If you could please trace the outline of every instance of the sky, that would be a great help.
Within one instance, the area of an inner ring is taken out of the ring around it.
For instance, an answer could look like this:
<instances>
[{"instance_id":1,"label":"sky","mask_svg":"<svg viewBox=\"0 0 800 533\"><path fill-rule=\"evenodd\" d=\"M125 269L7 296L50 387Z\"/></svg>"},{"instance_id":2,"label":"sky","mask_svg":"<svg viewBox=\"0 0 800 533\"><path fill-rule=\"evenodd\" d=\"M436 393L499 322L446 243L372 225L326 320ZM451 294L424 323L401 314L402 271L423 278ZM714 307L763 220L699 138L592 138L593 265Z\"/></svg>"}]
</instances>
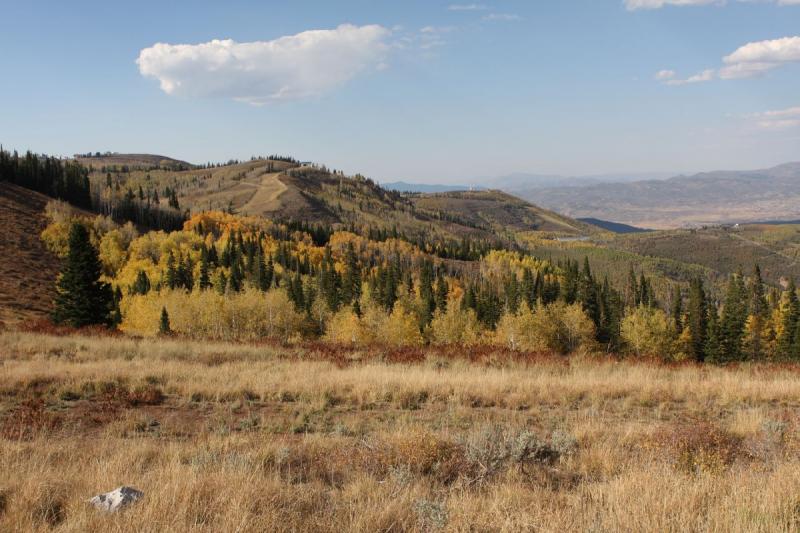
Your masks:
<instances>
[{"instance_id":1,"label":"sky","mask_svg":"<svg viewBox=\"0 0 800 533\"><path fill-rule=\"evenodd\" d=\"M800 159L800 0L501 0L470 2L428 0L148 1L137 2L0 0L0 142L7 148L62 155L94 151L156 153L197 163L278 153L387 181L461 183L518 172L573 175L761 168Z\"/></svg>"}]
</instances>

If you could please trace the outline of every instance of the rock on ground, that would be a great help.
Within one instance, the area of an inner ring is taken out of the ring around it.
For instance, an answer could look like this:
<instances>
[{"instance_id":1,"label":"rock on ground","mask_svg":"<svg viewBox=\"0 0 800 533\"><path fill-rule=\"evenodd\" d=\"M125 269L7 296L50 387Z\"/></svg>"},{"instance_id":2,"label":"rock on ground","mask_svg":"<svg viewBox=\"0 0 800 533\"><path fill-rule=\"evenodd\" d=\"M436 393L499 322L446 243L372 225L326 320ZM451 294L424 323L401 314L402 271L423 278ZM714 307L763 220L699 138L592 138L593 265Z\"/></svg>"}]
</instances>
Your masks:
<instances>
[{"instance_id":1,"label":"rock on ground","mask_svg":"<svg viewBox=\"0 0 800 533\"><path fill-rule=\"evenodd\" d=\"M134 488L125 486L121 486L114 490L103 494L100 494L90 499L89 503L93 505L98 509L110 512L115 512L135 502L144 496L144 493Z\"/></svg>"}]
</instances>

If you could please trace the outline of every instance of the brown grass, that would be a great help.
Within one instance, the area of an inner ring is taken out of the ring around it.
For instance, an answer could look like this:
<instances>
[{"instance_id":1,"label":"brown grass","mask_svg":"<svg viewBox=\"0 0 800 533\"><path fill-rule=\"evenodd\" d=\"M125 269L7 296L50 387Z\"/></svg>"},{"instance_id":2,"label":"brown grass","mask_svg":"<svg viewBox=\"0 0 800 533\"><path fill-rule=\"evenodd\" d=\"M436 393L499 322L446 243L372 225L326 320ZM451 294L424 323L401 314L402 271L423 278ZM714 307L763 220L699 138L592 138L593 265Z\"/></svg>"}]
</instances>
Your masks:
<instances>
[{"instance_id":1,"label":"brown grass","mask_svg":"<svg viewBox=\"0 0 800 533\"><path fill-rule=\"evenodd\" d=\"M44 214L44 207L50 199L43 195L6 182L0 182L0 259L0 324L15 324L21 321L45 316L49 312L55 293L55 280L60 267L59 259L46 249L39 236L47 224Z\"/></svg>"},{"instance_id":2,"label":"brown grass","mask_svg":"<svg viewBox=\"0 0 800 533\"><path fill-rule=\"evenodd\" d=\"M446 348L396 357L378 350L346 353L345 348L199 343L176 339L142 340L123 337L57 336L26 332L0 333L0 530L119 531L267 531L796 531L800 525L800 384L796 367L746 366L731 369L630 363L611 360L509 357L501 352L459 357ZM119 515L100 514L86 505L85 499L125 483L145 491L145 499Z\"/></svg>"}]
</instances>

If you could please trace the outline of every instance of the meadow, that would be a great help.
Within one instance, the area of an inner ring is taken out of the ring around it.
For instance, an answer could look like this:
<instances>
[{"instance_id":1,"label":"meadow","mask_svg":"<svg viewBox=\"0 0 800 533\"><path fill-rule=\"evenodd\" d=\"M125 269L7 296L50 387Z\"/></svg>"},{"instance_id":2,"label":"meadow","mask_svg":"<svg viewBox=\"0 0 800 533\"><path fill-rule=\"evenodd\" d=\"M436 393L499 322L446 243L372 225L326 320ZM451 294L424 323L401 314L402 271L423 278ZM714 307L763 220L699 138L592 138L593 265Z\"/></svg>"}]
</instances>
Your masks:
<instances>
[{"instance_id":1,"label":"meadow","mask_svg":"<svg viewBox=\"0 0 800 533\"><path fill-rule=\"evenodd\" d=\"M621 360L587 354L569 357L513 352L496 348L347 348L314 343L292 345L199 342L175 338L138 339L120 335L61 335L39 332L7 331L0 333L0 531L796 531L800 526L800 368L766 363L720 367ZM104 514L86 505L87 498L126 483L145 492L145 498L119 514Z\"/></svg>"}]
</instances>

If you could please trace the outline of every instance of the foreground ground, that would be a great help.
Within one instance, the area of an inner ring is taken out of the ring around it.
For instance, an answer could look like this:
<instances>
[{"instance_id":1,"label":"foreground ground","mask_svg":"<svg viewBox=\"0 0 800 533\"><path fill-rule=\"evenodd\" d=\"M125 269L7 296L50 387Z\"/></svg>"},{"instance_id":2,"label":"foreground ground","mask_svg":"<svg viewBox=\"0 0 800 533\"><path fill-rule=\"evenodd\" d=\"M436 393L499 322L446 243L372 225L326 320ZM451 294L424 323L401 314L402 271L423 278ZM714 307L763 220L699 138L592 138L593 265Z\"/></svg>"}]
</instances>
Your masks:
<instances>
[{"instance_id":1,"label":"foreground ground","mask_svg":"<svg viewBox=\"0 0 800 533\"><path fill-rule=\"evenodd\" d=\"M478 350L467 360L443 350L432 352L359 352L315 346L281 347L87 337L58 337L29 333L0 333L0 531L54 530L65 531L423 531L796 531L800 526L800 374L795 367L757 366L732 369L538 357L527 362L508 353ZM85 499L125 483L146 492L145 499L119 515L103 515L86 506Z\"/></svg>"}]
</instances>

